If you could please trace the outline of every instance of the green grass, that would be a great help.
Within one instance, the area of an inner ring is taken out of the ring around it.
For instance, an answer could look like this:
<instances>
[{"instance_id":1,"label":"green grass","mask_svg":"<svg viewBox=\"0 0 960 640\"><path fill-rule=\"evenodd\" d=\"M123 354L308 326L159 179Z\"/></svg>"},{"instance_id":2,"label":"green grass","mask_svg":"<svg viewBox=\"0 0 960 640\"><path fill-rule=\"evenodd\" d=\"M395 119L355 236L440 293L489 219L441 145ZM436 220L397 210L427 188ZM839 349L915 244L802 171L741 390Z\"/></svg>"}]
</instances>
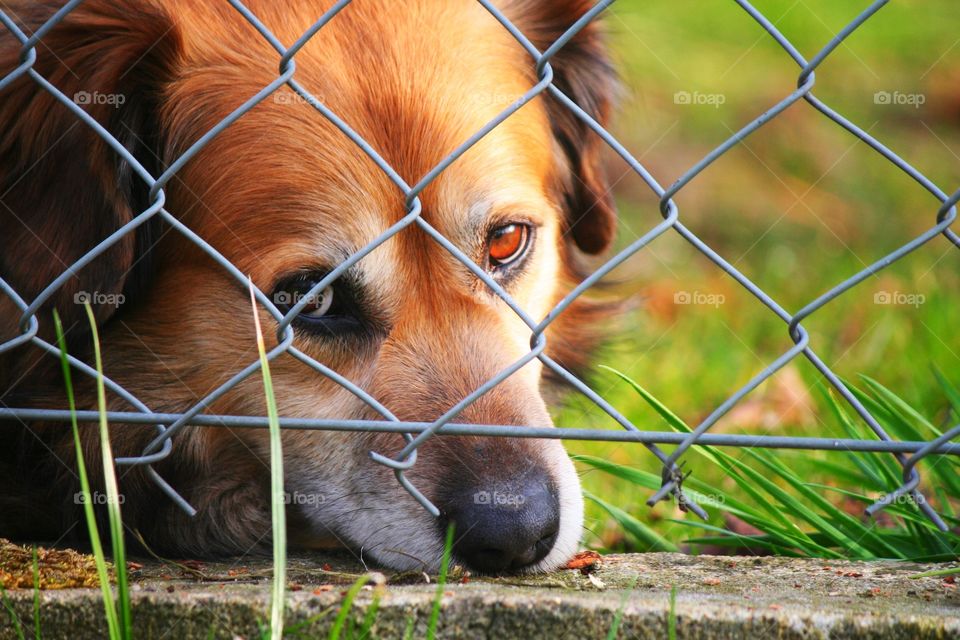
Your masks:
<instances>
[{"instance_id":1,"label":"green grass","mask_svg":"<svg viewBox=\"0 0 960 640\"><path fill-rule=\"evenodd\" d=\"M732 452L712 447L693 447L689 455L707 467L707 474L719 473L734 483L730 491L692 476L683 485L690 498L712 510L715 518L726 513L759 530L759 534L746 536L730 533L717 521L705 523L692 519L670 519L688 531L692 528L707 534L685 540L695 548L704 545L728 547L732 549L761 548L775 554L813 557L869 559L884 558L936 561L955 559L960 549L960 533L939 531L911 501L902 501L887 508L882 525L828 499L830 495L840 496L865 509L875 498L900 486L899 464L889 455L843 453L848 463L828 466L820 473L829 477L831 484L822 484L805 475L806 470L784 462L778 453L760 449L745 449ZM878 382L864 377L869 393L850 386L894 438L908 440L931 440L942 432ZM647 495L660 486L660 475L592 456L578 456L575 460L622 481L642 488ZM934 457L937 463L927 465L925 490L936 495L955 495L960 470L960 461L950 456ZM594 499L633 539L634 547L650 548L652 531L647 527L638 530L635 516L606 502ZM661 416L670 429L686 434L692 429L637 383L619 373L620 377ZM850 437L869 438L830 392L823 396ZM953 513L950 501L945 501L942 510L950 526L960 525Z\"/></svg>"},{"instance_id":2,"label":"green grass","mask_svg":"<svg viewBox=\"0 0 960 640\"><path fill-rule=\"evenodd\" d=\"M40 623L40 577L37 546L32 546L32 560L33 582L34 595L33 602L33 614L34 632L35 640L40 640L41 636Z\"/></svg>"},{"instance_id":3,"label":"green grass","mask_svg":"<svg viewBox=\"0 0 960 640\"><path fill-rule=\"evenodd\" d=\"M623 614L630 596L633 592L639 581L639 576L637 576L629 589L625 590L621 599L621 602L606 636L607 640L614 640L617 636L622 620Z\"/></svg>"},{"instance_id":4,"label":"green grass","mask_svg":"<svg viewBox=\"0 0 960 640\"><path fill-rule=\"evenodd\" d=\"M271 594L271 638L278 640L282 637L285 600L286 576L286 532L282 446L277 405L254 293L252 279L249 284L255 330L268 415L270 444L272 539L274 567Z\"/></svg>"},{"instance_id":5,"label":"green grass","mask_svg":"<svg viewBox=\"0 0 960 640\"><path fill-rule=\"evenodd\" d=\"M360 590L371 580L371 576L368 574L360 577L355 581L347 591L341 604L340 609L332 627L328 635L328 640L339 640L344 631L353 602ZM352 637L352 634L348 633L348 637Z\"/></svg>"},{"instance_id":6,"label":"green grass","mask_svg":"<svg viewBox=\"0 0 960 640\"><path fill-rule=\"evenodd\" d=\"M97 525L92 496L77 423L75 398L62 324L58 315L54 312L54 321L71 419L77 462L77 470L84 499L84 513L102 592L110 640L132 638L132 623L123 539L123 532L120 505L121 500L117 484L106 416L106 406L102 364L96 323L91 307L87 303L86 308L92 331L97 377L98 410L100 414L99 431L111 540L117 585L117 596L115 600L111 587L108 568Z\"/></svg>"},{"instance_id":7,"label":"green grass","mask_svg":"<svg viewBox=\"0 0 960 640\"><path fill-rule=\"evenodd\" d=\"M454 524L451 522L448 526L446 533L444 547L441 562L440 571L437 582L436 592L428 624L427 633L427 640L433 640L436 636L436 631L441 610L443 593L445 589L452 550L454 533Z\"/></svg>"},{"instance_id":8,"label":"green grass","mask_svg":"<svg viewBox=\"0 0 960 640\"><path fill-rule=\"evenodd\" d=\"M943 577L960 575L960 567L949 568L949 569L929 571L910 576L911 579L918 579L926 577Z\"/></svg>"},{"instance_id":9,"label":"green grass","mask_svg":"<svg viewBox=\"0 0 960 640\"><path fill-rule=\"evenodd\" d=\"M671 589L669 599L668 628L668 640L676 640L677 635L676 631L677 627L676 604L677 592L677 588L675 584Z\"/></svg>"},{"instance_id":10,"label":"green grass","mask_svg":"<svg viewBox=\"0 0 960 640\"><path fill-rule=\"evenodd\" d=\"M0 583L0 598L10 620L14 631L18 640L25 640L25 636L22 624L19 617L16 612L4 586Z\"/></svg>"}]
</instances>

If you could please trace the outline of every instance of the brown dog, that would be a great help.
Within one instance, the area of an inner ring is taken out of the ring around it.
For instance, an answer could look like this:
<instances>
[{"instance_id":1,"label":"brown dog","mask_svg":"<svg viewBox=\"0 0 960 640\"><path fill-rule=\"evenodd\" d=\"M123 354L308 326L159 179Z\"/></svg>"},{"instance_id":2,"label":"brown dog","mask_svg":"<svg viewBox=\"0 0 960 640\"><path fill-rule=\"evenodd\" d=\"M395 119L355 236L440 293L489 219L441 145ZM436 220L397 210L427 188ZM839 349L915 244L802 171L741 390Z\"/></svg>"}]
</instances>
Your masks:
<instances>
[{"instance_id":1,"label":"brown dog","mask_svg":"<svg viewBox=\"0 0 960 640\"><path fill-rule=\"evenodd\" d=\"M436 520L399 486L390 470L368 459L371 450L394 456L404 444L399 435L288 431L283 437L290 537L301 546L343 543L391 568L436 568L447 521L457 524L456 559L477 571L543 570L558 566L577 550L583 504L575 470L558 441L437 436L426 442L408 476L443 513ZM203 147L166 186L166 208L284 306L406 214L402 193L358 147L291 89L282 87ZM472 0L354 1L322 28L296 56L296 79L362 136L411 185L537 82L534 60L484 8ZM422 230L411 226L361 260L304 310L294 323L296 347L360 385L402 420L433 420L529 350L530 331L495 294ZM109 130L156 177L198 138L278 76L279 55L239 13L223 1L88 0L43 36L33 68ZM613 240L616 218L599 162L601 142L563 106L545 94L527 103L444 171L421 195L424 218L500 283L531 317L541 319ZM257 358L248 293L241 284L180 233L155 217L67 281L40 314L40 336L52 342L51 308L63 316L72 354L89 359L91 340L78 293L95 302L107 374L157 412L182 412ZM0 275L28 301L94 245L149 206L148 187L94 132L34 81L23 76L0 92ZM199 511L191 519L157 489L140 468L120 468L124 522L159 552L198 555L244 553L270 542L267 432L195 427L180 433L171 454L154 468ZM65 425L0 423L0 536L59 539L82 531L70 431ZM378 420L379 414L335 383L284 354L271 365L282 416ZM612 78L597 27L591 24L552 59L556 85L602 123L607 117ZM58 358L27 344L0 355L0 407L65 407ZM457 422L551 426L541 391L542 365L535 359L463 412ZM590 7L589 1L510 0L500 9L543 51ZM329 6L329 2L252 0L246 5L289 47ZM562 316L547 332L549 354L569 367L581 362L589 344L590 307L580 303ZM254 374L206 410L223 414L264 415L262 380ZM114 454L136 456L157 433L146 426L113 424ZM29 35L54 13L60 2L15 2L7 12ZM21 311L0 293L0 343L17 335ZM20 64L20 43L7 32L0 36L0 79ZM95 427L82 426L88 468L99 460ZM95 408L89 381L77 374L81 408ZM111 410L132 410L121 398L111 397ZM276 321L261 309L268 336Z\"/></svg>"}]
</instances>

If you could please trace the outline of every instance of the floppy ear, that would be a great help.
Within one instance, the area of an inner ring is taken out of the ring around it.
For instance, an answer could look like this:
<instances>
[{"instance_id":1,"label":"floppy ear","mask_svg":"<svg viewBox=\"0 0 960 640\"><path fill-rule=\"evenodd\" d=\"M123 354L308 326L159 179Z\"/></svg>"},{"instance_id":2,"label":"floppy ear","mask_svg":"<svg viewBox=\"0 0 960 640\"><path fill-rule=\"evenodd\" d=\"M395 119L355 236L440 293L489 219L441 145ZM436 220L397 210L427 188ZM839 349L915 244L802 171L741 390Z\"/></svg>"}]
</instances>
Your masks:
<instances>
[{"instance_id":1,"label":"floppy ear","mask_svg":"<svg viewBox=\"0 0 960 640\"><path fill-rule=\"evenodd\" d=\"M28 303L68 267L106 237L149 206L147 185L98 134L25 73L0 92L0 274ZM155 114L161 88L169 78L179 50L179 40L169 17L159 8L149 3L89 0L73 10L37 44L34 69L102 125L156 177L160 142ZM147 270L140 258L150 245L156 225L147 224L125 237L67 281L43 309L57 308L68 327L85 316L77 294L97 294L93 301L100 323L114 313L119 293L130 299ZM58 9L62 2L19 2L12 13L29 36ZM0 79L20 64L20 42L4 30L0 35ZM0 341L11 329L10 315L20 315L0 294Z\"/></svg>"},{"instance_id":2,"label":"floppy ear","mask_svg":"<svg viewBox=\"0 0 960 640\"><path fill-rule=\"evenodd\" d=\"M603 253L612 243L616 233L616 210L601 162L602 140L565 106L545 92L552 128L565 162L570 168L568 175L563 176L561 188L567 215L567 229L580 250L589 254ZM616 86L615 74L607 55L600 23L595 18L551 58L555 85L602 126L608 123ZM510 5L508 12L514 22L539 50L543 51L551 45L596 3L583 0L518 0Z\"/></svg>"}]
</instances>

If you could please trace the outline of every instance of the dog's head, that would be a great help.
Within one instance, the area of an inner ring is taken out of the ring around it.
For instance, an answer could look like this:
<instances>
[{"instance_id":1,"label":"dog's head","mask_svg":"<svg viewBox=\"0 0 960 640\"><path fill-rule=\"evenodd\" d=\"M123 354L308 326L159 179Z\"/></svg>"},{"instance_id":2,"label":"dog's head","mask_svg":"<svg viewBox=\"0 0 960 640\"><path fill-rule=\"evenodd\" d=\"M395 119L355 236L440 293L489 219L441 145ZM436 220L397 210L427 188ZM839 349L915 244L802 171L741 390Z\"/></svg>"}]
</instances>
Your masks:
<instances>
[{"instance_id":1,"label":"dog's head","mask_svg":"<svg viewBox=\"0 0 960 640\"><path fill-rule=\"evenodd\" d=\"M540 321L578 278L583 265L612 243L616 218L600 164L600 141L559 101L544 94L527 103L436 176L421 193L422 218L380 244L308 303L294 323L295 349L356 383L402 421L434 421L530 351L531 331L510 307L427 232L434 229L495 279L530 317ZM396 456L405 442L396 434L289 431L284 434L285 471L293 538L305 546L336 539L395 568L436 567L447 522L456 523L456 557L471 568L492 571L554 568L575 551L582 523L582 501L575 470L558 441L437 436L423 443L407 478L443 511L439 521L428 514L368 452ZM355 143L298 94L283 86L212 139L166 184L166 209L272 297L282 311L290 307L331 271L409 213L401 190ZM411 186L538 82L534 60L477 2L376 2L357 0L334 17L297 53L295 78L374 149ZM279 56L237 12L222 3L91 2L81 5L45 37L35 68L68 96L91 96L82 105L156 176L225 117L277 77ZM91 292L101 322L107 373L156 410L183 411L257 358L248 295L239 281L180 231L151 220L69 280L52 301L70 325L82 319L74 295ZM150 205L143 181L84 124L27 79L0 92L2 225L1 274L29 299L92 246ZM264 432L197 429L174 450L177 489L201 508L204 535L170 534L191 551L230 547L220 539L257 539L262 518L246 518L251 486L264 498L268 444ZM380 420L380 414L348 390L288 354L273 360L272 373L282 416ZM555 85L601 124L608 116L612 79L596 25L589 25L551 60ZM551 426L541 392L542 365L534 359L458 413L455 423ZM501 9L543 51L593 3L516 1ZM326 8L326 3L248 2L248 6L286 46L294 42ZM548 353L572 365L583 358L582 321L575 307L547 330ZM262 383L253 375L213 402L209 410L229 414L264 414ZM2 301L3 331L12 332L13 305ZM143 438L117 444L132 454ZM268 334L275 321L260 310Z\"/></svg>"}]
</instances>

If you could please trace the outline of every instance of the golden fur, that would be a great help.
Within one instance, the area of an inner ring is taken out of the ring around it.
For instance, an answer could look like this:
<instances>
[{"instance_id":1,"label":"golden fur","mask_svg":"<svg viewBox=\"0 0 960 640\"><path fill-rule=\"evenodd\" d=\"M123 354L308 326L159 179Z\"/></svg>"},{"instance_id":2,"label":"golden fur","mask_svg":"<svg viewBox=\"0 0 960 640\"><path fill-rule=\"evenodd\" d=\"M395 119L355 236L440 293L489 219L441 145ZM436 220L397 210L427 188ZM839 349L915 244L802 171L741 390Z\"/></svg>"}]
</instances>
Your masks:
<instances>
[{"instance_id":1,"label":"golden fur","mask_svg":"<svg viewBox=\"0 0 960 640\"><path fill-rule=\"evenodd\" d=\"M334 267L405 215L403 194L359 148L288 87L282 87L204 147L166 186L166 208L269 293L286 273ZM364 138L411 185L538 81L531 56L478 3L467 0L355 1L335 17L296 55L296 79ZM220 1L88 0L44 36L34 68L69 97L79 91L124 95L123 105L91 104L85 107L156 177L197 139L278 76L279 55L235 10ZM52 341L49 317L54 306L65 319L72 353L87 358L90 341L77 291L124 294L123 306L98 305L106 373L156 411L183 412L257 357L246 290L185 236L155 219L130 234L64 285L41 313L41 336ZM297 336L294 346L359 384L403 420L432 420L529 350L530 331L503 302L422 230L411 226L372 252L349 272L373 318L361 337ZM423 218L482 266L487 228L520 221L536 229L531 254L507 289L532 318L541 319L581 276L584 265L613 241L614 212L599 160L600 141L554 99L538 96L497 127L432 182L422 194ZM32 81L22 77L0 93L0 275L29 301L87 250L148 206L147 187L97 135ZM320 493L323 505L289 507L291 536L301 546L344 543L391 567L436 566L442 530L367 452L395 455L403 445L399 435L292 431L283 434L288 491ZM246 552L270 541L266 432L190 427L176 438L174 452L155 467L200 512L191 519L162 495L140 468L121 469L125 522L160 552L197 555ZM61 425L1 423L0 536L52 538L79 534L70 432ZM582 508L573 468L558 442L436 437L426 443L408 477L432 499L441 501L451 478L466 474L480 487L532 466L544 469L560 491L562 540L535 568L555 567L576 549ZM272 367L281 415L314 418L379 418L360 400L290 356L280 356ZM597 25L590 25L552 61L558 86L601 122L607 118L612 81ZM541 391L542 366L535 360L463 412L458 422L551 426ZM0 402L7 406L64 406L56 359L31 346L0 355ZM500 7L542 51L592 3L515 1ZM292 44L331 3L251 0L246 4L286 46ZM549 353L567 366L581 365L589 346L590 308L576 304L548 331ZM265 413L261 379L253 375L208 408L208 412L257 415ZM111 425L116 456L137 455L156 432L147 426ZM60 3L17 2L8 13L31 33ZM0 342L16 335L20 311L0 295ZM0 78L19 64L19 42L0 36ZM98 458L95 429L82 427L88 467ZM81 409L94 407L89 384L81 381ZM127 403L112 397L110 408L129 411ZM260 311L269 338L274 320Z\"/></svg>"}]
</instances>

